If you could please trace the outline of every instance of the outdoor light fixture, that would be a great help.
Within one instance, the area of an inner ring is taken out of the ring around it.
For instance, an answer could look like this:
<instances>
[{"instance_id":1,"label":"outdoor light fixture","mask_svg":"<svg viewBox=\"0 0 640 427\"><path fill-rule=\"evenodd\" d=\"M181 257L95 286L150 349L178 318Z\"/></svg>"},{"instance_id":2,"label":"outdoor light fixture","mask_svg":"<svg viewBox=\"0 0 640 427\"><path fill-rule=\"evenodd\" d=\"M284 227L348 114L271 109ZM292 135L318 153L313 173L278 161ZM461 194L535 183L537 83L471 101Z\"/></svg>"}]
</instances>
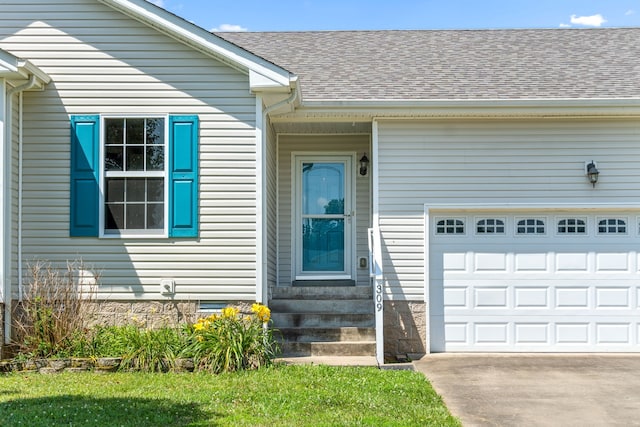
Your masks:
<instances>
[{"instance_id":1,"label":"outdoor light fixture","mask_svg":"<svg viewBox=\"0 0 640 427\"><path fill-rule=\"evenodd\" d=\"M597 168L596 163L592 160L591 162L587 163L585 163L585 172L590 182L592 183L593 187L594 187L598 180L599 174L599 172Z\"/></svg>"},{"instance_id":2,"label":"outdoor light fixture","mask_svg":"<svg viewBox=\"0 0 640 427\"><path fill-rule=\"evenodd\" d=\"M360 165L359 174L362 176L366 176L368 172L369 160L365 153L363 153L363 156L359 159Z\"/></svg>"}]
</instances>

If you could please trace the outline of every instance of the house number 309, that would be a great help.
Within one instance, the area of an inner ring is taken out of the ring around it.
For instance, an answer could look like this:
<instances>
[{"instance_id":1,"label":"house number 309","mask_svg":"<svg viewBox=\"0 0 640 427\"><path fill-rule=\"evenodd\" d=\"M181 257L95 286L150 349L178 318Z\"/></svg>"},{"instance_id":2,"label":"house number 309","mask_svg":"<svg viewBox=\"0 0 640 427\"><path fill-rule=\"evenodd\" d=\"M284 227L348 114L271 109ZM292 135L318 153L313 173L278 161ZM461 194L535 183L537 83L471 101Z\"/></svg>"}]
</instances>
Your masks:
<instances>
[{"instance_id":1,"label":"house number 309","mask_svg":"<svg viewBox=\"0 0 640 427\"><path fill-rule=\"evenodd\" d=\"M382 311L383 307L383 302L382 285L380 284L376 284L376 294L375 298L376 302L376 307L377 311Z\"/></svg>"}]
</instances>

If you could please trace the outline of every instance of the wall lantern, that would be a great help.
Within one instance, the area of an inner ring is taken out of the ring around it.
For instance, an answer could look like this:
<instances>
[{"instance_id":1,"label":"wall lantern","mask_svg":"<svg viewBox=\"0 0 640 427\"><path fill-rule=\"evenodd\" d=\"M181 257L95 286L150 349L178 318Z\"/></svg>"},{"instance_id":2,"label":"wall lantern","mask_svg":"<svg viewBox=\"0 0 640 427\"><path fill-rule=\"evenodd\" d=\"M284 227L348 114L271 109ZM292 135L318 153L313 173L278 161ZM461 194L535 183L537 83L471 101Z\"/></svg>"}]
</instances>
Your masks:
<instances>
[{"instance_id":1,"label":"wall lantern","mask_svg":"<svg viewBox=\"0 0 640 427\"><path fill-rule=\"evenodd\" d=\"M369 163L369 159L364 152L362 157L361 157L359 161L360 165L359 174L362 176L367 176L368 172Z\"/></svg>"},{"instance_id":2,"label":"wall lantern","mask_svg":"<svg viewBox=\"0 0 640 427\"><path fill-rule=\"evenodd\" d=\"M591 162L587 163L585 163L585 172L589 180L592 184L594 188L598 180L599 174L596 163L592 160Z\"/></svg>"}]
</instances>

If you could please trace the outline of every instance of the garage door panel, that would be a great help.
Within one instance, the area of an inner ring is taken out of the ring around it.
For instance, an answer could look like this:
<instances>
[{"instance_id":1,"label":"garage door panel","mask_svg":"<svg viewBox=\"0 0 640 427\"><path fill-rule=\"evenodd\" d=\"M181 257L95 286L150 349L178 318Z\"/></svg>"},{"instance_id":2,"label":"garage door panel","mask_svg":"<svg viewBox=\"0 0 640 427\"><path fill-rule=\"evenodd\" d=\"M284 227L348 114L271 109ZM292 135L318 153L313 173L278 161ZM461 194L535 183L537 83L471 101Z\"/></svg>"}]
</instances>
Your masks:
<instances>
[{"instance_id":1,"label":"garage door panel","mask_svg":"<svg viewBox=\"0 0 640 427\"><path fill-rule=\"evenodd\" d=\"M550 325L546 323L518 323L514 322L514 336L516 345L531 344L550 344Z\"/></svg>"},{"instance_id":2,"label":"garage door panel","mask_svg":"<svg viewBox=\"0 0 640 427\"><path fill-rule=\"evenodd\" d=\"M548 254L544 253L520 253L515 255L515 272L547 272L549 268L548 258Z\"/></svg>"},{"instance_id":3,"label":"garage door panel","mask_svg":"<svg viewBox=\"0 0 640 427\"><path fill-rule=\"evenodd\" d=\"M513 290L514 294L514 304L516 308L525 309L550 309L550 291L549 287L539 286L534 285L530 287L514 286Z\"/></svg>"},{"instance_id":4,"label":"garage door panel","mask_svg":"<svg viewBox=\"0 0 640 427\"><path fill-rule=\"evenodd\" d=\"M596 300L595 304L597 309L604 308L610 308L614 307L619 308L632 308L631 295L631 289L627 287L596 287L595 292Z\"/></svg>"},{"instance_id":5,"label":"garage door panel","mask_svg":"<svg viewBox=\"0 0 640 427\"><path fill-rule=\"evenodd\" d=\"M475 308L481 308L488 307L500 309L501 308L508 308L508 291L507 287L497 287L491 288L475 288L474 297L472 306Z\"/></svg>"},{"instance_id":6,"label":"garage door panel","mask_svg":"<svg viewBox=\"0 0 640 427\"><path fill-rule=\"evenodd\" d=\"M430 234L429 262L432 351L532 351L541 352L564 351L570 352L591 351L640 351L640 260L638 227L632 223L640 219L638 214L621 215L626 219L625 231L622 235L598 234L597 225L602 218L616 217L620 214L594 213L587 215L581 214L589 230L581 235L562 236L554 221L572 215L530 215L545 219L546 229L543 235L516 235L517 219L530 217L521 213L512 216L501 213L497 215L506 222L504 236L476 235L474 225L477 218L489 218L490 214L474 215L452 215L466 222L465 234L453 236Z\"/></svg>"},{"instance_id":7,"label":"garage door panel","mask_svg":"<svg viewBox=\"0 0 640 427\"><path fill-rule=\"evenodd\" d=\"M495 272L503 272L507 271L507 254L501 253L476 253L474 257L474 261L473 270L476 272L482 272L486 271Z\"/></svg>"},{"instance_id":8,"label":"garage door panel","mask_svg":"<svg viewBox=\"0 0 640 427\"><path fill-rule=\"evenodd\" d=\"M596 271L599 272L609 273L614 272L631 272L631 258L629 253L599 253L596 257Z\"/></svg>"}]
</instances>

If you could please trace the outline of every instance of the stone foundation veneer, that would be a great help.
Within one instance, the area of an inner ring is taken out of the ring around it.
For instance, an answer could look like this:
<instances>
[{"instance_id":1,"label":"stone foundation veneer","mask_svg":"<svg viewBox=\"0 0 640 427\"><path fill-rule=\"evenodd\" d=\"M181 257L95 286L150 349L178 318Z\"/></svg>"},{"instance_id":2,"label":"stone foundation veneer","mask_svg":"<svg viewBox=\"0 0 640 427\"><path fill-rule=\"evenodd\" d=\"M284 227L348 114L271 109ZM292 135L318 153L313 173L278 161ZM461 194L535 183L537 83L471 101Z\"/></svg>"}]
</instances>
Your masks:
<instances>
[{"instance_id":1,"label":"stone foundation veneer","mask_svg":"<svg viewBox=\"0 0 640 427\"><path fill-rule=\"evenodd\" d=\"M92 316L93 320L92 325L113 325L136 324L143 327L154 328L165 326L173 326L185 323L192 323L205 314L198 313L199 301L95 301ZM240 301L228 302L228 305L238 308L241 314L251 314L251 307L254 302Z\"/></svg>"},{"instance_id":2,"label":"stone foundation veneer","mask_svg":"<svg viewBox=\"0 0 640 427\"><path fill-rule=\"evenodd\" d=\"M398 356L403 357L407 356L412 359L420 357L426 353L427 326L426 323L426 305L424 302L406 301L395 301L384 301L384 348L385 356L393 358Z\"/></svg>"},{"instance_id":3,"label":"stone foundation veneer","mask_svg":"<svg viewBox=\"0 0 640 427\"><path fill-rule=\"evenodd\" d=\"M173 326L187 322L194 322L197 317L198 303L190 301L96 301L91 316L93 325L115 325L136 324L144 327L155 328L166 326Z\"/></svg>"}]
</instances>

